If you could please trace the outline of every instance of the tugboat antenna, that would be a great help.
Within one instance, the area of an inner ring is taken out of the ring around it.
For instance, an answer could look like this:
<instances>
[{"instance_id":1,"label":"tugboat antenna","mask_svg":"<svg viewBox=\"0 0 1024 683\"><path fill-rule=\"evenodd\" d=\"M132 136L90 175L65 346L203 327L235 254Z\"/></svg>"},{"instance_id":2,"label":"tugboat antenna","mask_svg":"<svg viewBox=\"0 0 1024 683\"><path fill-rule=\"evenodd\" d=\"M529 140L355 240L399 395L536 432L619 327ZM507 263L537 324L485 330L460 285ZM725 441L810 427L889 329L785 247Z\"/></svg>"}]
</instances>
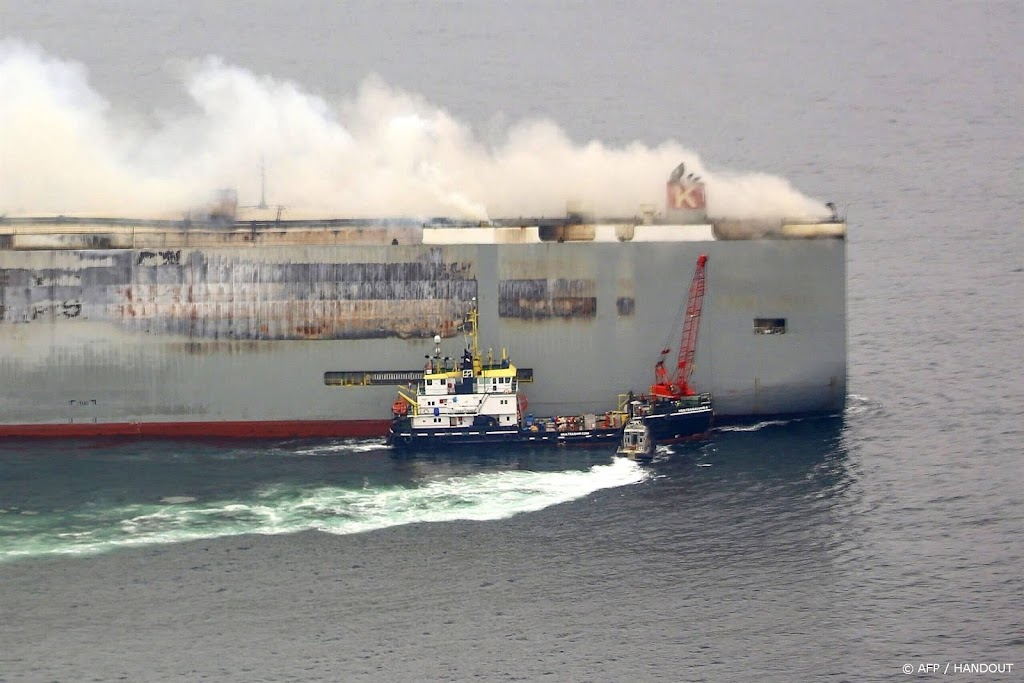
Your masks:
<instances>
[{"instance_id":1,"label":"tugboat antenna","mask_svg":"<svg viewBox=\"0 0 1024 683\"><path fill-rule=\"evenodd\" d=\"M478 334L478 313L476 296L471 299L471 308L468 314L467 320L470 326L469 335L469 339L471 342L471 352L475 363L479 362L480 358Z\"/></svg>"}]
</instances>

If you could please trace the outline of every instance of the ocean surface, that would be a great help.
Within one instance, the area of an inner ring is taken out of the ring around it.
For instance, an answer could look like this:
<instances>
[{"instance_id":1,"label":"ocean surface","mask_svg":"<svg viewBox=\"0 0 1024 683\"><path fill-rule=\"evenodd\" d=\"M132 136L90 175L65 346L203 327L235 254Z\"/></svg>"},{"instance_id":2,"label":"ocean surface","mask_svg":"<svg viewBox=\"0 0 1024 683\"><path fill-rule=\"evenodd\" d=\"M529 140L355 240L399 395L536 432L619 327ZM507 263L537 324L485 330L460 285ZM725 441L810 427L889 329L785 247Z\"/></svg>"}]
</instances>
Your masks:
<instances>
[{"instance_id":1,"label":"ocean surface","mask_svg":"<svg viewBox=\"0 0 1024 683\"><path fill-rule=\"evenodd\" d=\"M116 120L159 121L191 114L175 65L213 55L230 67L272 77L328 99L350 96L370 77L429 102L485 142L520 121L547 120L581 150L594 141L623 151L674 141L697 153L709 168L778 175L811 197L834 201L848 214L848 405L840 415L723 426L706 442L661 448L654 463L640 466L601 450L522 450L398 457L373 440L234 442L105 440L0 442L0 681L436 681L761 681L1020 680L1024 669L1024 199L1024 5L1013 2L648 3L580 2L35 2L0 0L0 39L31 46L46 59L73 63Z\"/></svg>"}]
</instances>

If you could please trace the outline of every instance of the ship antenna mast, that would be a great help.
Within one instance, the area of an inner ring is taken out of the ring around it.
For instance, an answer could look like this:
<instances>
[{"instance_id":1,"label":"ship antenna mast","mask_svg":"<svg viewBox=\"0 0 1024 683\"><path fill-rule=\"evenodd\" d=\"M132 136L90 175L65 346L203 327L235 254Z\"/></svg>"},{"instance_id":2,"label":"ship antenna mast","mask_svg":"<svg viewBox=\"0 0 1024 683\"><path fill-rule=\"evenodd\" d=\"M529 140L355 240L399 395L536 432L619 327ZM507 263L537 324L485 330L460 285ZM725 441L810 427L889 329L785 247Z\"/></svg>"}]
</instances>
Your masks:
<instances>
[{"instance_id":1,"label":"ship antenna mast","mask_svg":"<svg viewBox=\"0 0 1024 683\"><path fill-rule=\"evenodd\" d=\"M268 207L266 203L265 196L265 159L263 155L261 155L261 200L258 209L267 209ZM280 211L278 217L280 217Z\"/></svg>"}]
</instances>

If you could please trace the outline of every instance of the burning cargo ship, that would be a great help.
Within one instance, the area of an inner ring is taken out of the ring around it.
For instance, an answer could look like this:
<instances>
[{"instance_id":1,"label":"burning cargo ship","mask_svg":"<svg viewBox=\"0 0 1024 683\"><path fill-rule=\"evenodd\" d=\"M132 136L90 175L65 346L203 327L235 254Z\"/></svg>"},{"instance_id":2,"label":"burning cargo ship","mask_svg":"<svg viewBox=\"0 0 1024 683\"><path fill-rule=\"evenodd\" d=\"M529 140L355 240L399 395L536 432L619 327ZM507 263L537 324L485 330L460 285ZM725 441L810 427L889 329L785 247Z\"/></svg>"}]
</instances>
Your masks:
<instances>
[{"instance_id":1,"label":"burning cargo ship","mask_svg":"<svg viewBox=\"0 0 1024 683\"><path fill-rule=\"evenodd\" d=\"M754 222L708 220L704 185L678 168L668 180L666 210L627 219L603 219L572 213L561 219L499 219L482 223L451 220L367 219L281 220L280 213L238 210L230 197L204 220L167 221L117 218L34 217L0 218L0 435L57 437L111 435L272 437L373 436L387 433L395 387L414 381L420 369L408 367L410 358L429 353L434 335L454 337L475 299L491 348L516 348L521 383L534 412L552 415L602 412L611 387L648 387L658 351L678 337L692 264L701 252L710 255L700 343L693 372L694 384L713 394L718 419L840 411L846 396L845 224L842 220Z\"/></svg>"}]
</instances>

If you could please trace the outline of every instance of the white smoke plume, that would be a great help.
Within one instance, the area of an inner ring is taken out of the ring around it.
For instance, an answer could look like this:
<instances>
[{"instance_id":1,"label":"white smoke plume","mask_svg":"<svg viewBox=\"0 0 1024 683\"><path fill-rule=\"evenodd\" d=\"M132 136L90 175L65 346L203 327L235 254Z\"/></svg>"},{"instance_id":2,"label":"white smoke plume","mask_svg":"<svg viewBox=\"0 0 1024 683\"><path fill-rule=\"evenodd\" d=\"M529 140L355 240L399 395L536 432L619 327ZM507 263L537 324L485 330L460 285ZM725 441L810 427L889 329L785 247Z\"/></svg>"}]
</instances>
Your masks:
<instances>
[{"instance_id":1,"label":"white smoke plume","mask_svg":"<svg viewBox=\"0 0 1024 683\"><path fill-rule=\"evenodd\" d=\"M208 203L219 188L235 188L242 206L260 203L262 166L266 173L267 203L289 207L283 217L311 213L338 216L441 216L469 218L564 215L569 201L599 216L634 216L643 204L663 208L667 175L681 162L706 181L709 214L734 218L812 217L828 214L823 205L797 192L783 178L708 171L697 155L671 140L653 148L637 143L615 149L595 140L581 146L571 141L553 121L524 120L507 128L497 143L486 144L475 138L472 129L418 96L397 90L371 76L351 98L330 101L293 83L251 73L212 57L189 64L182 72L183 87L194 108L191 114L171 117L156 112L148 121L137 112L118 112L90 86L84 66L54 58L39 49L16 41L0 41L0 214L81 214L175 216Z\"/></svg>"}]
</instances>

